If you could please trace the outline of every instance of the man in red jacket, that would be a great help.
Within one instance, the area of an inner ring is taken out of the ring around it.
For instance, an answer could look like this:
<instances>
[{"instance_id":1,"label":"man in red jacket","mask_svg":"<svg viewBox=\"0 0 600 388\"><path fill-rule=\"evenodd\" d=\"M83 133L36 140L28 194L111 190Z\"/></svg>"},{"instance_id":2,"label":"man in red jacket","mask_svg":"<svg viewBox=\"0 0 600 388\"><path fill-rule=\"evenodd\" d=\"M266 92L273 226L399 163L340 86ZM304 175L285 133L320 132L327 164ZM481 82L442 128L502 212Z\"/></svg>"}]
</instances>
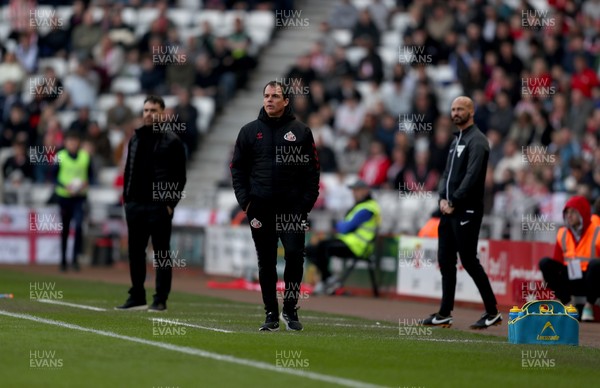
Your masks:
<instances>
[{"instance_id":1,"label":"man in red jacket","mask_svg":"<svg viewBox=\"0 0 600 388\"><path fill-rule=\"evenodd\" d=\"M580 90L584 95L588 99L592 97L592 89L595 87L600 85L600 81L599 81L597 76L593 69L587 66L586 60L584 56L581 55L574 58L574 64L575 70L571 78L571 88L574 89Z\"/></svg>"},{"instance_id":2,"label":"man in red jacket","mask_svg":"<svg viewBox=\"0 0 600 388\"><path fill-rule=\"evenodd\" d=\"M556 243L553 258L544 258L539 262L539 267L547 284L555 293L557 298L564 304L569 303L573 294L580 311L582 321L594 321L593 306L600 294L600 232L600 227L591 221L591 209L587 200L581 196L575 196L567 201L563 211L565 225L558 230ZM586 304L579 303L580 296L585 296Z\"/></svg>"}]
</instances>

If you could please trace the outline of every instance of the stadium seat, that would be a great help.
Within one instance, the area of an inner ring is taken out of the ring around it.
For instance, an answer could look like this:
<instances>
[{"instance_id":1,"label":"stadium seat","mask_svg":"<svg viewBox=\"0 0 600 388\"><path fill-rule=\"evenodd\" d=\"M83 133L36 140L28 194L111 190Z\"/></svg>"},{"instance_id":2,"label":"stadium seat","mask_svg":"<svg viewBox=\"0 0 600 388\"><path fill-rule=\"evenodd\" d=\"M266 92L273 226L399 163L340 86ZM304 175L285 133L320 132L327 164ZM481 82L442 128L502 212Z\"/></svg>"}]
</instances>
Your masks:
<instances>
[{"instance_id":1,"label":"stadium seat","mask_svg":"<svg viewBox=\"0 0 600 388\"><path fill-rule=\"evenodd\" d=\"M178 8L174 8L167 11L167 15L168 19L174 23L178 28L185 28L189 27L192 23L193 19L193 14L189 10L185 9Z\"/></svg>"},{"instance_id":2,"label":"stadium seat","mask_svg":"<svg viewBox=\"0 0 600 388\"><path fill-rule=\"evenodd\" d=\"M57 16L62 22L65 27L68 25L70 17L72 16L73 12L73 7L71 6L60 6L56 8L56 14Z\"/></svg>"},{"instance_id":3,"label":"stadium seat","mask_svg":"<svg viewBox=\"0 0 600 388\"><path fill-rule=\"evenodd\" d=\"M11 27L10 23L6 22L0 22L0 41L5 42L8 37L11 31Z\"/></svg>"},{"instance_id":4,"label":"stadium seat","mask_svg":"<svg viewBox=\"0 0 600 388\"><path fill-rule=\"evenodd\" d=\"M112 205L120 202L121 190L115 188L109 187L90 187L88 194L88 199L89 203L96 205Z\"/></svg>"},{"instance_id":5,"label":"stadium seat","mask_svg":"<svg viewBox=\"0 0 600 388\"><path fill-rule=\"evenodd\" d=\"M108 136L111 146L113 150L118 146L120 145L123 140L125 136L123 130L121 129L108 129Z\"/></svg>"},{"instance_id":6,"label":"stadium seat","mask_svg":"<svg viewBox=\"0 0 600 388\"><path fill-rule=\"evenodd\" d=\"M214 10L204 10L194 15L194 25L201 26L204 21L208 21L211 25L215 33L220 29L223 22L224 15L222 11Z\"/></svg>"},{"instance_id":7,"label":"stadium seat","mask_svg":"<svg viewBox=\"0 0 600 388\"><path fill-rule=\"evenodd\" d=\"M132 26L136 25L138 21L138 14L136 9L131 7L126 7L122 9L121 16L124 23L129 25Z\"/></svg>"},{"instance_id":8,"label":"stadium seat","mask_svg":"<svg viewBox=\"0 0 600 388\"><path fill-rule=\"evenodd\" d=\"M372 0L352 0L352 3L356 8L361 9L366 8L370 5L372 4ZM382 3L384 4L390 9L395 8L396 4L395 0L383 0Z\"/></svg>"},{"instance_id":9,"label":"stadium seat","mask_svg":"<svg viewBox=\"0 0 600 388\"><path fill-rule=\"evenodd\" d=\"M447 111L451 105L453 99L463 94L463 90L462 85L458 84L459 83L455 83L443 88L437 88L438 104L438 108L441 111Z\"/></svg>"},{"instance_id":10,"label":"stadium seat","mask_svg":"<svg viewBox=\"0 0 600 388\"><path fill-rule=\"evenodd\" d=\"M110 90L114 93L119 92L129 95L140 93L141 89L141 85L139 79L130 77L117 77L112 81Z\"/></svg>"},{"instance_id":11,"label":"stadium seat","mask_svg":"<svg viewBox=\"0 0 600 388\"><path fill-rule=\"evenodd\" d=\"M135 94L137 95L126 96L125 100L125 104L133 111L135 116L140 116L143 108L143 104L146 97L146 95L144 94Z\"/></svg>"},{"instance_id":12,"label":"stadium seat","mask_svg":"<svg viewBox=\"0 0 600 388\"><path fill-rule=\"evenodd\" d=\"M398 32L403 35L405 30L409 25L411 21L411 16L407 13L398 13L393 16L393 17L391 25L393 30Z\"/></svg>"},{"instance_id":13,"label":"stadium seat","mask_svg":"<svg viewBox=\"0 0 600 388\"><path fill-rule=\"evenodd\" d=\"M52 194L54 190L54 185L46 185L38 184L34 186L34 189L30 190L29 197L31 201L33 206L40 205L46 205Z\"/></svg>"},{"instance_id":14,"label":"stadium seat","mask_svg":"<svg viewBox=\"0 0 600 388\"><path fill-rule=\"evenodd\" d=\"M381 42L381 46L395 49L397 51L399 47L402 42L402 36L398 31L392 30L393 31L388 31L383 33L382 35Z\"/></svg>"},{"instance_id":15,"label":"stadium seat","mask_svg":"<svg viewBox=\"0 0 600 388\"><path fill-rule=\"evenodd\" d=\"M212 98L208 97L194 97L192 100L192 104L198 109L199 113L198 123L198 128L200 132L204 133L208 132L211 123L215 112L215 102Z\"/></svg>"},{"instance_id":16,"label":"stadium seat","mask_svg":"<svg viewBox=\"0 0 600 388\"><path fill-rule=\"evenodd\" d=\"M96 121L101 129L104 130L106 129L107 119L107 112L104 110L93 110L90 112L90 116L91 120Z\"/></svg>"},{"instance_id":17,"label":"stadium seat","mask_svg":"<svg viewBox=\"0 0 600 388\"><path fill-rule=\"evenodd\" d=\"M100 96L99 94L97 101L97 105L96 105L99 110L108 111L108 109L112 108L116 103L116 95L112 94L101 94Z\"/></svg>"},{"instance_id":18,"label":"stadium seat","mask_svg":"<svg viewBox=\"0 0 600 388\"><path fill-rule=\"evenodd\" d=\"M102 186L109 187L113 187L115 181L117 177L120 173L120 167L104 167L100 169L98 174L97 183Z\"/></svg>"},{"instance_id":19,"label":"stadium seat","mask_svg":"<svg viewBox=\"0 0 600 388\"><path fill-rule=\"evenodd\" d=\"M449 65L439 65L434 67L427 67L426 71L428 76L436 85L441 87L445 87L455 82L456 78L453 68Z\"/></svg>"},{"instance_id":20,"label":"stadium seat","mask_svg":"<svg viewBox=\"0 0 600 388\"><path fill-rule=\"evenodd\" d=\"M52 67L58 77L62 79L67 75L69 71L68 66L68 62L64 58L56 57L51 57L49 58L42 58L38 60L38 68L40 72L44 72L43 71L45 67Z\"/></svg>"},{"instance_id":21,"label":"stadium seat","mask_svg":"<svg viewBox=\"0 0 600 388\"><path fill-rule=\"evenodd\" d=\"M367 267L374 297L379 297L378 285L376 280L377 256L376 254L377 250L376 242L377 240L378 232L376 231L374 239L370 243L373 245L369 245L372 249L368 248L362 255L349 257L338 257L344 261L345 268L337 283L335 284L336 290L342 287L350 275L359 263L364 263ZM348 261L349 265L345 266Z\"/></svg>"},{"instance_id":22,"label":"stadium seat","mask_svg":"<svg viewBox=\"0 0 600 388\"><path fill-rule=\"evenodd\" d=\"M259 28L255 27L247 30L248 34L254 46L259 49L267 45L271 39L272 29L268 28Z\"/></svg>"},{"instance_id":23,"label":"stadium seat","mask_svg":"<svg viewBox=\"0 0 600 388\"><path fill-rule=\"evenodd\" d=\"M66 110L64 111L60 111L56 113L58 119L63 129L68 129L72 122L76 119L78 113L74 110Z\"/></svg>"},{"instance_id":24,"label":"stadium seat","mask_svg":"<svg viewBox=\"0 0 600 388\"><path fill-rule=\"evenodd\" d=\"M232 31L233 31L234 23L236 19L240 18L246 27L247 29L246 21L247 13L242 11L226 11L223 16L223 23L226 27Z\"/></svg>"},{"instance_id":25,"label":"stadium seat","mask_svg":"<svg viewBox=\"0 0 600 388\"><path fill-rule=\"evenodd\" d=\"M253 11L248 13L245 22L246 29L253 43L260 48L265 46L271 39L275 23L274 14L268 11Z\"/></svg>"},{"instance_id":26,"label":"stadium seat","mask_svg":"<svg viewBox=\"0 0 600 388\"><path fill-rule=\"evenodd\" d=\"M178 34L179 38L184 44L184 45L188 42L190 38L195 37L199 37L201 34L201 30L199 27L195 26L194 27L180 28L178 28ZM190 61L193 58L189 58Z\"/></svg>"},{"instance_id":27,"label":"stadium seat","mask_svg":"<svg viewBox=\"0 0 600 388\"><path fill-rule=\"evenodd\" d=\"M145 25L149 26L152 22L158 18L159 14L159 10L156 8L149 8L143 7L145 8L140 8L138 11L138 15L137 22L138 24Z\"/></svg>"},{"instance_id":28,"label":"stadium seat","mask_svg":"<svg viewBox=\"0 0 600 388\"><path fill-rule=\"evenodd\" d=\"M196 11L201 9L203 4L201 0L179 0L178 3L178 7L183 8L190 11Z\"/></svg>"},{"instance_id":29,"label":"stadium seat","mask_svg":"<svg viewBox=\"0 0 600 388\"><path fill-rule=\"evenodd\" d=\"M361 9L367 8L371 3L371 0L352 0L352 3L356 8Z\"/></svg>"},{"instance_id":30,"label":"stadium seat","mask_svg":"<svg viewBox=\"0 0 600 388\"><path fill-rule=\"evenodd\" d=\"M9 6L7 5L5 5L0 7L0 21L4 22L9 20L10 15L9 14ZM10 26L10 23L0 23L1 24L9 24Z\"/></svg>"},{"instance_id":31,"label":"stadium seat","mask_svg":"<svg viewBox=\"0 0 600 388\"><path fill-rule=\"evenodd\" d=\"M355 86L358 91L361 95L361 96L365 96L371 93L372 88L369 82L367 81L355 81Z\"/></svg>"},{"instance_id":32,"label":"stadium seat","mask_svg":"<svg viewBox=\"0 0 600 388\"><path fill-rule=\"evenodd\" d=\"M398 61L398 54L399 52L398 47L378 47L377 51L382 60L384 64L384 69L391 69Z\"/></svg>"},{"instance_id":33,"label":"stadium seat","mask_svg":"<svg viewBox=\"0 0 600 388\"><path fill-rule=\"evenodd\" d=\"M104 9L103 9L99 7L91 7L91 9L94 21L98 23L99 22L103 19L104 15Z\"/></svg>"},{"instance_id":34,"label":"stadium seat","mask_svg":"<svg viewBox=\"0 0 600 388\"><path fill-rule=\"evenodd\" d=\"M246 29L247 27L249 34L251 29L256 28L268 28L271 32L275 26L275 17L273 12L267 11L252 11L247 13L245 21Z\"/></svg>"},{"instance_id":35,"label":"stadium seat","mask_svg":"<svg viewBox=\"0 0 600 388\"><path fill-rule=\"evenodd\" d=\"M346 58L350 63L352 66L356 67L360 61L360 60L366 56L367 52L365 48L361 47L348 47L346 50Z\"/></svg>"},{"instance_id":36,"label":"stadium seat","mask_svg":"<svg viewBox=\"0 0 600 388\"><path fill-rule=\"evenodd\" d=\"M171 95L166 95L162 97L165 103L165 108L173 108L178 104L178 100L177 96Z\"/></svg>"},{"instance_id":37,"label":"stadium seat","mask_svg":"<svg viewBox=\"0 0 600 388\"><path fill-rule=\"evenodd\" d=\"M345 47L349 46L352 42L352 35L351 31L343 29L338 29L340 30L334 30L332 31L332 35L338 45Z\"/></svg>"},{"instance_id":38,"label":"stadium seat","mask_svg":"<svg viewBox=\"0 0 600 388\"><path fill-rule=\"evenodd\" d=\"M136 39L139 39L146 33L150 30L150 24L147 24L139 23L135 25L134 26L135 31L134 32Z\"/></svg>"},{"instance_id":39,"label":"stadium seat","mask_svg":"<svg viewBox=\"0 0 600 388\"><path fill-rule=\"evenodd\" d=\"M216 193L216 197L215 202L216 208L220 209L224 209L229 211L235 208L238 204L233 190L227 189L219 189Z\"/></svg>"}]
</instances>

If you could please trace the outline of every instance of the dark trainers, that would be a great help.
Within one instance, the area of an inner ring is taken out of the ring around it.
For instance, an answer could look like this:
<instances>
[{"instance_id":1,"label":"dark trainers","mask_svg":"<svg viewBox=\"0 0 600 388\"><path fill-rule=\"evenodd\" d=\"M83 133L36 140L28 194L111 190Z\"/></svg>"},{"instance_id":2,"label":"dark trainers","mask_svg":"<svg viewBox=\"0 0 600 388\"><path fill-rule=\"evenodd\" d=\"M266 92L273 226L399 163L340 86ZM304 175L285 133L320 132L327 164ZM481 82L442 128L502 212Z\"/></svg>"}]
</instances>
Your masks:
<instances>
[{"instance_id":1,"label":"dark trainers","mask_svg":"<svg viewBox=\"0 0 600 388\"><path fill-rule=\"evenodd\" d=\"M284 308L279 318L284 321L287 330L299 331L303 331L303 327L299 320L297 312L298 308L297 306L290 311Z\"/></svg>"},{"instance_id":2,"label":"dark trainers","mask_svg":"<svg viewBox=\"0 0 600 388\"><path fill-rule=\"evenodd\" d=\"M144 310L148 308L146 301L137 301L130 298L123 305L115 307L116 310Z\"/></svg>"},{"instance_id":3,"label":"dark trainers","mask_svg":"<svg viewBox=\"0 0 600 388\"><path fill-rule=\"evenodd\" d=\"M156 302L156 301L152 303L152 304L148 309L148 311L153 312L162 312L167 310L166 302Z\"/></svg>"},{"instance_id":4,"label":"dark trainers","mask_svg":"<svg viewBox=\"0 0 600 388\"><path fill-rule=\"evenodd\" d=\"M445 317L439 314L440 313L435 313L433 314L432 314L422 322L423 327L424 326L436 326L440 327L447 328L451 327L453 320L452 316L449 316Z\"/></svg>"},{"instance_id":5,"label":"dark trainers","mask_svg":"<svg viewBox=\"0 0 600 388\"><path fill-rule=\"evenodd\" d=\"M267 312L266 315L265 323L259 328L259 331L278 331L279 329L279 322L278 313L276 312Z\"/></svg>"},{"instance_id":6,"label":"dark trainers","mask_svg":"<svg viewBox=\"0 0 600 388\"><path fill-rule=\"evenodd\" d=\"M492 314L485 312L478 321L470 326L471 329L479 330L480 329L486 329L491 326L500 325L502 321L502 316L499 312Z\"/></svg>"}]
</instances>

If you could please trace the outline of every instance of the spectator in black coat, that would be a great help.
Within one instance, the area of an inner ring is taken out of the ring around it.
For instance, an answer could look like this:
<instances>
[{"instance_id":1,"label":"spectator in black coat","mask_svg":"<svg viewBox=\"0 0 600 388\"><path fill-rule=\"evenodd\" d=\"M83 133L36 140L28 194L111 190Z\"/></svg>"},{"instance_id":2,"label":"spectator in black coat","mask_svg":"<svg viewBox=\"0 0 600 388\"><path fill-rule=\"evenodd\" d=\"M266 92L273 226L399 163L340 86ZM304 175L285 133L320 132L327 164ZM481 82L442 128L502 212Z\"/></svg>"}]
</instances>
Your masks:
<instances>
[{"instance_id":1,"label":"spectator in black coat","mask_svg":"<svg viewBox=\"0 0 600 388\"><path fill-rule=\"evenodd\" d=\"M380 40L380 32L376 25L371 18L369 11L365 9L360 11L358 20L353 29L352 34L352 40L354 45L361 46L366 46L366 42L370 40L376 47L379 46Z\"/></svg>"}]
</instances>

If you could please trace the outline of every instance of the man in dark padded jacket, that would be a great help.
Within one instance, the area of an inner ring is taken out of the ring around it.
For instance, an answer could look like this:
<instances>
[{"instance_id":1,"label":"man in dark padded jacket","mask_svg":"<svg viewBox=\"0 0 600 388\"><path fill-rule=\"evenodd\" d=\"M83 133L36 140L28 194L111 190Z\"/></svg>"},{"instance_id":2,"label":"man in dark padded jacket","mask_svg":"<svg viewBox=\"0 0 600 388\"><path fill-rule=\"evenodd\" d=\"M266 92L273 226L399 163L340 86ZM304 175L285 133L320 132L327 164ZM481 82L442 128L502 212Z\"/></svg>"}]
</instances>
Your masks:
<instances>
[{"instance_id":1,"label":"man in dark padded jacket","mask_svg":"<svg viewBox=\"0 0 600 388\"><path fill-rule=\"evenodd\" d=\"M483 208L484 186L490 149L488 140L474 123L474 103L469 97L461 96L454 100L451 107L451 119L458 129L451 145L444 173L439 183L441 220L438 229L438 261L442 277L442 299L439 311L424 320L423 325L449 327L452 323L451 312L454 306L457 270L457 252L460 256L461 263L476 285L482 297L486 311L478 321L471 326L472 329L483 329L501 323L502 318L497 308L497 302L489 280L477 256L477 247L480 228L483 216Z\"/></svg>"},{"instance_id":2,"label":"man in dark padded jacket","mask_svg":"<svg viewBox=\"0 0 600 388\"><path fill-rule=\"evenodd\" d=\"M265 323L260 327L260 331L275 331L279 329L279 319L284 322L287 329L299 331L303 328L298 318L297 305L303 273L305 234L307 227L307 216L319 195L319 163L311 129L296 119L291 111L290 100L282 84L272 80L263 89L263 106L257 119L243 126L239 133L230 167L235 195L240 206L247 214L258 257L259 278L266 315ZM280 317L276 286L278 277L276 269L277 257L277 245L280 238L284 248L285 256L283 307Z\"/></svg>"},{"instance_id":3,"label":"man in dark padded jacket","mask_svg":"<svg viewBox=\"0 0 600 388\"><path fill-rule=\"evenodd\" d=\"M137 129L128 144L128 151L124 175L123 195L128 231L128 239L130 274L132 285L129 291L130 296L125 303L116 308L122 310L137 310L146 308L146 296L144 286L146 274L146 249L151 236L154 253L153 265L156 271L156 291L149 311L163 311L167 309L166 302L171 288L172 274L172 261L170 250L170 241L174 209L180 199L185 197L184 187L186 182L186 157L184 145L166 120L164 100L158 96L147 96L143 106L143 126Z\"/></svg>"}]
</instances>

